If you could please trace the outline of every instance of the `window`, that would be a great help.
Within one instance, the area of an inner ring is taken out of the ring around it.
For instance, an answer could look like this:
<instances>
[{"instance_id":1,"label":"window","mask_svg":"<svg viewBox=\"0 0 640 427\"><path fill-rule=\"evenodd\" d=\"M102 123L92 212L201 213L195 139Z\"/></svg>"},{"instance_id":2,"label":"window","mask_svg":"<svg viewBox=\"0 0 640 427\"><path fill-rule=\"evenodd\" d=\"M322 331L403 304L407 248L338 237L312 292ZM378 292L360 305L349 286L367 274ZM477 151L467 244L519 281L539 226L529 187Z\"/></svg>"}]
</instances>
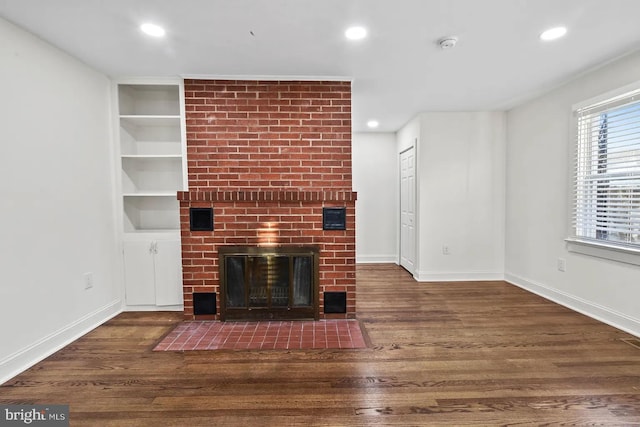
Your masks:
<instances>
[{"instance_id":1,"label":"window","mask_svg":"<svg viewBox=\"0 0 640 427\"><path fill-rule=\"evenodd\" d=\"M576 108L575 112L577 123L574 180L574 193L572 223L574 234L570 240L586 243L590 243L620 250L640 251L640 88Z\"/></svg>"}]
</instances>

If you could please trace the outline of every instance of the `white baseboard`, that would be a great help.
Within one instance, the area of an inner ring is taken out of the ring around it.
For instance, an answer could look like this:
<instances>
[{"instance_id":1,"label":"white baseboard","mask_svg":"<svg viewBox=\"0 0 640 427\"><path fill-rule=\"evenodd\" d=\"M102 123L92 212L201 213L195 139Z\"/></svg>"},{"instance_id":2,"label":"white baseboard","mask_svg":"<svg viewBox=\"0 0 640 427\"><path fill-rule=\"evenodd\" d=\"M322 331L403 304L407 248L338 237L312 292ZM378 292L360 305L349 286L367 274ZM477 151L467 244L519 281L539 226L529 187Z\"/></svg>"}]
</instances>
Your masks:
<instances>
[{"instance_id":1,"label":"white baseboard","mask_svg":"<svg viewBox=\"0 0 640 427\"><path fill-rule=\"evenodd\" d=\"M184 311L183 305L170 305L166 306L146 305L125 305L123 309L124 312L147 311Z\"/></svg>"},{"instance_id":2,"label":"white baseboard","mask_svg":"<svg viewBox=\"0 0 640 427\"><path fill-rule=\"evenodd\" d=\"M393 263L398 264L398 259L397 255L393 254L387 255L380 255L356 256L356 263L359 264L382 263Z\"/></svg>"},{"instance_id":3,"label":"white baseboard","mask_svg":"<svg viewBox=\"0 0 640 427\"><path fill-rule=\"evenodd\" d=\"M0 384L4 383L57 351L61 349L105 322L122 312L121 308L122 304L121 300L116 300L84 316L78 320L50 334L31 345L8 356L0 361Z\"/></svg>"},{"instance_id":4,"label":"white baseboard","mask_svg":"<svg viewBox=\"0 0 640 427\"><path fill-rule=\"evenodd\" d=\"M414 278L419 282L441 282L464 281L491 281L504 280L504 274L501 272L475 271L467 272L439 272L419 271L414 274Z\"/></svg>"},{"instance_id":5,"label":"white baseboard","mask_svg":"<svg viewBox=\"0 0 640 427\"><path fill-rule=\"evenodd\" d=\"M638 337L640 337L640 320L595 303L567 293L507 272L505 275L505 280L514 285L580 313Z\"/></svg>"}]
</instances>

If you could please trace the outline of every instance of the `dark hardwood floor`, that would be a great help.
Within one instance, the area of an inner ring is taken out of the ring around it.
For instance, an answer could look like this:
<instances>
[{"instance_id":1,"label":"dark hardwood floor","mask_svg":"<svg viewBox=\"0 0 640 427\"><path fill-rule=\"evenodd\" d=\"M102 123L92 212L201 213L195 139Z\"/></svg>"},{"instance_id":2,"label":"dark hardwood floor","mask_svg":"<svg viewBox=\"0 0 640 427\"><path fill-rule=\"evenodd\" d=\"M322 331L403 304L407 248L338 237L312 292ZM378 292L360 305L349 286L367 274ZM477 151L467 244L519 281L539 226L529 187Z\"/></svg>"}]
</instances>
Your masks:
<instances>
[{"instance_id":1,"label":"dark hardwood floor","mask_svg":"<svg viewBox=\"0 0 640 427\"><path fill-rule=\"evenodd\" d=\"M640 349L621 340L634 337L502 282L415 283L405 271L393 265L370 265L357 267L358 313L372 347L362 350L152 352L152 347L180 321L180 313L123 313L0 387L0 403L70 403L72 426L258 426L483 425L640 425Z\"/></svg>"}]
</instances>

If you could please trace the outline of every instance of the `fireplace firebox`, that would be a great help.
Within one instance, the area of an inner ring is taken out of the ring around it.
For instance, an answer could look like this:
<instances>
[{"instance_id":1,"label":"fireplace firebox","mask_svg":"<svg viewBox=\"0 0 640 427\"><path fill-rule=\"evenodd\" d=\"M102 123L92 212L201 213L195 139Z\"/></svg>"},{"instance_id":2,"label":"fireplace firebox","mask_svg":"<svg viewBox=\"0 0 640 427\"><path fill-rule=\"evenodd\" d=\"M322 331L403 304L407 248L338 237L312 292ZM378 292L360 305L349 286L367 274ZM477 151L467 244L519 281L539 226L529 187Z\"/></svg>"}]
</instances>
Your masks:
<instances>
[{"instance_id":1,"label":"fireplace firebox","mask_svg":"<svg viewBox=\"0 0 640 427\"><path fill-rule=\"evenodd\" d=\"M221 285L220 320L263 319L319 319L319 249L315 246L293 246L271 247L239 246L224 246L219 248L219 261Z\"/></svg>"}]
</instances>

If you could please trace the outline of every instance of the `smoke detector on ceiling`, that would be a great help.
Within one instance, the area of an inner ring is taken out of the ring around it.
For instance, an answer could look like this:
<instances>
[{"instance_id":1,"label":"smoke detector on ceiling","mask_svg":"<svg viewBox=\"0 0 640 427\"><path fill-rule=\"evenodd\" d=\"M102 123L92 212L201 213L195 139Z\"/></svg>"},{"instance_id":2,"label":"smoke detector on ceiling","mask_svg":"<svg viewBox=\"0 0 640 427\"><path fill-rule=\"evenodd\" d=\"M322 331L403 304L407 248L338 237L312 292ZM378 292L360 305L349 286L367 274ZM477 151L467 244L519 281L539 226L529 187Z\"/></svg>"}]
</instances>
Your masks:
<instances>
[{"instance_id":1,"label":"smoke detector on ceiling","mask_svg":"<svg viewBox=\"0 0 640 427\"><path fill-rule=\"evenodd\" d=\"M438 42L437 42L441 49L446 50L446 49L450 49L455 47L458 41L456 37L454 37L448 36L450 37L445 37L438 40Z\"/></svg>"}]
</instances>

